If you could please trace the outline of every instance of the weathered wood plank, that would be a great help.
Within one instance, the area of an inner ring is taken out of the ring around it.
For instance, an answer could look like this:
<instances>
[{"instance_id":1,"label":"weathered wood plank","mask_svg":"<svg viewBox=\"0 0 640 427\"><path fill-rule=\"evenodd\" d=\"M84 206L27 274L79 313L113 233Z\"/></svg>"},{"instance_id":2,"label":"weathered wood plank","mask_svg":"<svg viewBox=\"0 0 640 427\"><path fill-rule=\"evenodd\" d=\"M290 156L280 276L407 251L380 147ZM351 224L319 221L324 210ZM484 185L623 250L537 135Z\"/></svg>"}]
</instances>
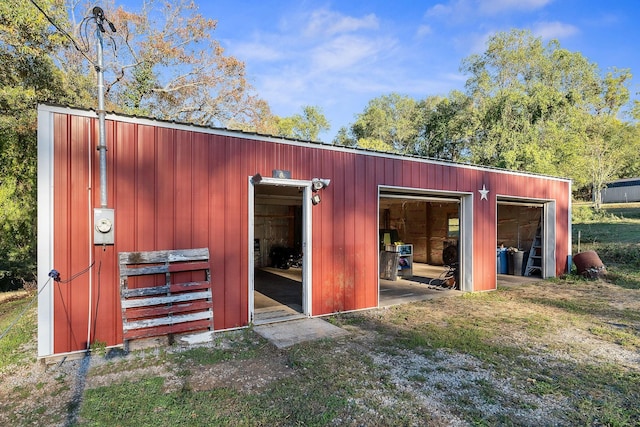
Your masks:
<instances>
[{"instance_id":1,"label":"weathered wood plank","mask_svg":"<svg viewBox=\"0 0 640 427\"><path fill-rule=\"evenodd\" d=\"M134 329L148 328L187 322L205 319L210 319L213 315L213 311L204 311L193 313L173 316L169 316L150 319L133 321L134 322L123 322L123 330L128 331Z\"/></svg>"},{"instance_id":2,"label":"weathered wood plank","mask_svg":"<svg viewBox=\"0 0 640 427\"><path fill-rule=\"evenodd\" d=\"M121 296L125 298L131 298L163 294L172 293L187 292L210 288L210 282L206 281L197 281L195 282L189 282L167 285L163 285L154 287L150 287L127 289L122 289Z\"/></svg>"},{"instance_id":3,"label":"weathered wood plank","mask_svg":"<svg viewBox=\"0 0 640 427\"><path fill-rule=\"evenodd\" d=\"M201 289L208 289L211 287L211 283L208 281L196 281L194 282L188 282L173 284L170 285L170 292L174 293L188 291L193 291Z\"/></svg>"},{"instance_id":4,"label":"weathered wood plank","mask_svg":"<svg viewBox=\"0 0 640 427\"><path fill-rule=\"evenodd\" d=\"M209 269L210 267L209 262L190 262L186 263L169 264L169 272L174 273L174 272L193 271Z\"/></svg>"},{"instance_id":5,"label":"weathered wood plank","mask_svg":"<svg viewBox=\"0 0 640 427\"><path fill-rule=\"evenodd\" d=\"M160 285L162 286L127 289L122 289L121 294L121 298L132 298L149 296L170 293L171 289L170 285Z\"/></svg>"},{"instance_id":6,"label":"weathered wood plank","mask_svg":"<svg viewBox=\"0 0 640 427\"><path fill-rule=\"evenodd\" d=\"M159 274L164 274L169 272L169 265L159 265L161 266L144 267L136 268L122 267L121 265L120 272L120 276L123 277Z\"/></svg>"},{"instance_id":7,"label":"weathered wood plank","mask_svg":"<svg viewBox=\"0 0 640 427\"><path fill-rule=\"evenodd\" d=\"M132 321L143 318L155 317L179 314L187 312L207 310L211 308L211 301L203 300L193 301L167 306L131 308L126 310L126 317L127 321Z\"/></svg>"},{"instance_id":8,"label":"weathered wood plank","mask_svg":"<svg viewBox=\"0 0 640 427\"><path fill-rule=\"evenodd\" d=\"M201 260L209 261L209 253L208 248L199 248L193 249L179 250L169 251L167 258L168 262L192 261Z\"/></svg>"},{"instance_id":9,"label":"weathered wood plank","mask_svg":"<svg viewBox=\"0 0 640 427\"><path fill-rule=\"evenodd\" d=\"M175 262L190 261L209 260L209 255L208 248L199 248L195 249L170 250L154 251L128 252L119 252L119 264L123 265L156 263L155 264Z\"/></svg>"},{"instance_id":10,"label":"weathered wood plank","mask_svg":"<svg viewBox=\"0 0 640 427\"><path fill-rule=\"evenodd\" d=\"M212 299L212 292L209 290L202 292L192 292L160 297L152 297L136 299L128 299L122 302L122 307L126 309L131 308L149 306L165 304L176 303L201 299Z\"/></svg>"},{"instance_id":11,"label":"weathered wood plank","mask_svg":"<svg viewBox=\"0 0 640 427\"><path fill-rule=\"evenodd\" d=\"M128 331L123 334L125 341L142 338L158 336L170 334L175 334L193 331L201 330L209 328L213 328L212 320L201 320L193 322L183 323L173 325L164 326L148 329L136 329Z\"/></svg>"}]
</instances>

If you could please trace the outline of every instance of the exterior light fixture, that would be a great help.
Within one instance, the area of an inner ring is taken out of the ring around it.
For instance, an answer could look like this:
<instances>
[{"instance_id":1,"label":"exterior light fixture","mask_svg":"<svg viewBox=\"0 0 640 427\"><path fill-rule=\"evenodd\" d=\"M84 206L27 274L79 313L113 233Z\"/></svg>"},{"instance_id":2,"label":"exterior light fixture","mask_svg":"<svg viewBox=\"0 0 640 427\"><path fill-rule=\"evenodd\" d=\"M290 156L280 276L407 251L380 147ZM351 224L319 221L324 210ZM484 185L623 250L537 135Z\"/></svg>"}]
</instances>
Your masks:
<instances>
[{"instance_id":1,"label":"exterior light fixture","mask_svg":"<svg viewBox=\"0 0 640 427\"><path fill-rule=\"evenodd\" d=\"M311 188L313 192L311 199L313 205L316 205L320 203L321 199L317 191L324 189L328 187L330 183L330 179L313 178L311 184Z\"/></svg>"},{"instance_id":2,"label":"exterior light fixture","mask_svg":"<svg viewBox=\"0 0 640 427\"><path fill-rule=\"evenodd\" d=\"M330 179L326 179L314 178L312 180L312 189L315 193L316 192L329 186L330 184Z\"/></svg>"}]
</instances>

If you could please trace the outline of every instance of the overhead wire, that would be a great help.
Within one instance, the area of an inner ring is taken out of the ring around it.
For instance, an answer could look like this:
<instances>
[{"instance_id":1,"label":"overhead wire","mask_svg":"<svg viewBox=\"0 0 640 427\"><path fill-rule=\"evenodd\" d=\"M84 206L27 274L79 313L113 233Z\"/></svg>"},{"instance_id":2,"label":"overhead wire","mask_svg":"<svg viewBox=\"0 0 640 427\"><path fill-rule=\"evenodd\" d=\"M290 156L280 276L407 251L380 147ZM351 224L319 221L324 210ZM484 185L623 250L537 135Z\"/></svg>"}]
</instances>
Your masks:
<instances>
[{"instance_id":1,"label":"overhead wire","mask_svg":"<svg viewBox=\"0 0 640 427\"><path fill-rule=\"evenodd\" d=\"M6 329L0 336L1 341L10 331L24 315L31 306L35 301L40 294L46 287L52 278L51 276L45 283L40 290L31 300L18 316L14 320Z\"/></svg>"},{"instance_id":2,"label":"overhead wire","mask_svg":"<svg viewBox=\"0 0 640 427\"><path fill-rule=\"evenodd\" d=\"M49 274L49 278L42 287L22 311L3 333L0 336L0 340L3 339L24 315L31 306L46 287L52 279L56 282L60 284L65 284L69 283L78 277L84 274L90 270L95 264L95 259L89 266L79 272L74 274L66 280L61 280L58 273L54 268Z\"/></svg>"},{"instance_id":3,"label":"overhead wire","mask_svg":"<svg viewBox=\"0 0 640 427\"><path fill-rule=\"evenodd\" d=\"M91 64L95 66L95 63L78 44L74 38L65 30L58 25L36 2L35 0L29 0L44 16L58 31L70 40L73 45Z\"/></svg>"}]
</instances>

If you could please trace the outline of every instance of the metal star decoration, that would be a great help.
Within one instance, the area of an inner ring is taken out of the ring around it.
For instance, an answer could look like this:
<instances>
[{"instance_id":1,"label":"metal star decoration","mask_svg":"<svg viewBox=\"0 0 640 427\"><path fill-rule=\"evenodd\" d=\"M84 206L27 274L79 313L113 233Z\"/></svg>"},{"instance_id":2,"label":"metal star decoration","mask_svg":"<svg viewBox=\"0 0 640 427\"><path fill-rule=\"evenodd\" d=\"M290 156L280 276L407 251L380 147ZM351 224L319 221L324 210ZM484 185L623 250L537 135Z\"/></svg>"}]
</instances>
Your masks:
<instances>
[{"instance_id":1,"label":"metal star decoration","mask_svg":"<svg viewBox=\"0 0 640 427\"><path fill-rule=\"evenodd\" d=\"M487 196L489 192L489 190L487 190L484 184L483 185L482 189L478 190L481 196L480 200L488 200L488 198Z\"/></svg>"}]
</instances>

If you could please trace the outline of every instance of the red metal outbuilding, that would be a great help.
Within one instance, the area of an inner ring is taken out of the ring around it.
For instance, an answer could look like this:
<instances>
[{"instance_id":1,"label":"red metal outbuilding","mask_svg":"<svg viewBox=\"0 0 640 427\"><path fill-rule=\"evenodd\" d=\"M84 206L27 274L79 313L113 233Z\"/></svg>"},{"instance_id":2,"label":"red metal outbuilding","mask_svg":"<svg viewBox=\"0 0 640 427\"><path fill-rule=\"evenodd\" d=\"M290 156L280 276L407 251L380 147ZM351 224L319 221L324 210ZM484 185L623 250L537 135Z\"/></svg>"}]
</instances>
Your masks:
<instances>
[{"instance_id":1,"label":"red metal outbuilding","mask_svg":"<svg viewBox=\"0 0 640 427\"><path fill-rule=\"evenodd\" d=\"M390 201L391 216L395 199L425 204L450 203L458 210L461 288L464 292L495 290L499 224L516 221L499 219L500 206L526 206L536 208L543 232L540 237L544 255L540 269L542 277L552 277L566 272L570 253L570 180L431 160L134 117L106 115L107 193L113 243L103 244L97 222L100 214L98 151L98 121L95 112L41 104L38 111L38 199L39 357L87 349L90 342L101 341L111 346L123 343L118 254L124 252L208 248L210 257L214 326L217 331L246 326L255 321L257 268L270 255L263 253L280 238L298 246L302 255L302 293L299 312L306 317L377 307L379 303L379 273L381 200ZM60 273L60 281L51 280L49 273L53 268ZM318 190L314 178L331 180ZM434 240L427 232L423 241Z\"/></svg>"}]
</instances>

